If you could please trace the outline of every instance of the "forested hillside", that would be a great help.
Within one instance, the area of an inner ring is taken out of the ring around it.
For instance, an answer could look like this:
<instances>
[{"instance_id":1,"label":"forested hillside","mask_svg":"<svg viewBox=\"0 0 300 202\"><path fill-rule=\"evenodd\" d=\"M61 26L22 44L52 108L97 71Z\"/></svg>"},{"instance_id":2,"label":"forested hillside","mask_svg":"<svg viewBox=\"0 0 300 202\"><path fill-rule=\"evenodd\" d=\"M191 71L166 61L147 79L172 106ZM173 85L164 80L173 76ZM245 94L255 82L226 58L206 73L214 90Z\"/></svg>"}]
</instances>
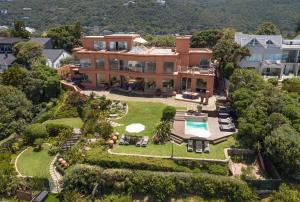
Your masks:
<instances>
[{"instance_id":1,"label":"forested hillside","mask_svg":"<svg viewBox=\"0 0 300 202\"><path fill-rule=\"evenodd\" d=\"M27 26L42 30L56 25L73 23L75 21L79 21L85 26L85 30L90 33L97 33L102 30L123 31L132 31L146 33L189 33L195 30L210 28L219 28L232 26L241 31L253 31L258 24L265 20L272 21L279 26L280 29L286 32L295 30L297 24L300 18L300 0L168 0L164 1L152 0L47 0L0 0L0 25L10 25L15 18L25 19Z\"/></svg>"}]
</instances>

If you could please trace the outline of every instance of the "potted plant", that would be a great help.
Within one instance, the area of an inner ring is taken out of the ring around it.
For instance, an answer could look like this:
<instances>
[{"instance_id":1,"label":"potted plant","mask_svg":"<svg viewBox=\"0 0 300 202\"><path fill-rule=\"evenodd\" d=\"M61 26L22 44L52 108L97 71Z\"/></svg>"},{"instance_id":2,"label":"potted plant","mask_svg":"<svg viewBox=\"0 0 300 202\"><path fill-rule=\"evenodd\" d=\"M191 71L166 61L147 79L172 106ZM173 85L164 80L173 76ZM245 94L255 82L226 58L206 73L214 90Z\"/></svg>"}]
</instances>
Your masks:
<instances>
[{"instance_id":1,"label":"potted plant","mask_svg":"<svg viewBox=\"0 0 300 202\"><path fill-rule=\"evenodd\" d=\"M202 104L198 104L197 107L198 113L201 113L202 111L203 105Z\"/></svg>"}]
</instances>

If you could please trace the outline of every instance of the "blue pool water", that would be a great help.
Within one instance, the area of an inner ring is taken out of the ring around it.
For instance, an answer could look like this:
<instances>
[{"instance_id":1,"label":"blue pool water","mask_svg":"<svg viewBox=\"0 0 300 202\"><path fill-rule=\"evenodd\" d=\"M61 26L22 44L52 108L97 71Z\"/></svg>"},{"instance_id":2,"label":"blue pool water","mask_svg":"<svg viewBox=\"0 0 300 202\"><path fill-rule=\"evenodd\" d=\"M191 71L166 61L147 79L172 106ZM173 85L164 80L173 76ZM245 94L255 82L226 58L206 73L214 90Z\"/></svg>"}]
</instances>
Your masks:
<instances>
[{"instance_id":1,"label":"blue pool water","mask_svg":"<svg viewBox=\"0 0 300 202\"><path fill-rule=\"evenodd\" d=\"M186 128L185 130L186 134L191 135L197 136L200 137L209 137L210 135L209 131L208 130L208 126L207 122L191 121L187 120L186 123Z\"/></svg>"}]
</instances>

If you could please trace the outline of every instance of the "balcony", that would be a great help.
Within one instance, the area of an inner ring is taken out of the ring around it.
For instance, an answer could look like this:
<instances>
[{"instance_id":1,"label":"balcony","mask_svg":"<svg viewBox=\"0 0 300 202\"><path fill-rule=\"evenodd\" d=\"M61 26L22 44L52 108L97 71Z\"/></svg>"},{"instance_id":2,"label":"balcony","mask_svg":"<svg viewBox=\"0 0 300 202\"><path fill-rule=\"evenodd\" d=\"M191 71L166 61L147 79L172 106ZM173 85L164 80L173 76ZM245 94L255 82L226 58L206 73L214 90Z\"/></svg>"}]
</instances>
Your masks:
<instances>
[{"instance_id":1,"label":"balcony","mask_svg":"<svg viewBox=\"0 0 300 202\"><path fill-rule=\"evenodd\" d=\"M191 67L181 67L181 66L177 68L177 72L182 73L184 73L196 75L215 75L215 68L211 66L206 68L202 67L195 66Z\"/></svg>"}]
</instances>

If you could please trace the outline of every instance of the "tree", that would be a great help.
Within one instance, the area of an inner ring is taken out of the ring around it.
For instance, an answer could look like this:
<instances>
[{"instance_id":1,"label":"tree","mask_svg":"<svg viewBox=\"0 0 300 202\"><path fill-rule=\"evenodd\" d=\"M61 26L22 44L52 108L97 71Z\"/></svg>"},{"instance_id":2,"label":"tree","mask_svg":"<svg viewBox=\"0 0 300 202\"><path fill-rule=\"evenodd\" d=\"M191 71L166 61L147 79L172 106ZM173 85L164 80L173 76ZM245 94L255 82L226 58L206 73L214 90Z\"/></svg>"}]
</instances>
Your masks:
<instances>
[{"instance_id":1,"label":"tree","mask_svg":"<svg viewBox=\"0 0 300 202\"><path fill-rule=\"evenodd\" d=\"M210 30L206 30L198 32L194 34L191 40L191 47L196 48L213 48L222 37L223 36L223 32L221 30L217 29L208 29Z\"/></svg>"},{"instance_id":2,"label":"tree","mask_svg":"<svg viewBox=\"0 0 300 202\"><path fill-rule=\"evenodd\" d=\"M59 48L64 49L67 51L71 52L73 48L77 47L81 45L81 41L80 41L82 34L82 28L80 23L78 22L77 22L73 25L61 26L49 29L47 33L47 37L49 37L52 39L54 48Z\"/></svg>"},{"instance_id":3,"label":"tree","mask_svg":"<svg viewBox=\"0 0 300 202\"><path fill-rule=\"evenodd\" d=\"M176 113L176 108L172 106L169 106L165 107L163 111L161 120L164 121L169 121L173 119Z\"/></svg>"},{"instance_id":4,"label":"tree","mask_svg":"<svg viewBox=\"0 0 300 202\"><path fill-rule=\"evenodd\" d=\"M23 86L25 82L25 80L27 76L28 71L20 66L15 64L16 65L14 65L3 72L2 77L2 83L5 85L10 85L15 87L21 90L23 89Z\"/></svg>"},{"instance_id":5,"label":"tree","mask_svg":"<svg viewBox=\"0 0 300 202\"><path fill-rule=\"evenodd\" d=\"M166 143L164 142L170 139L171 127L171 125L169 121L162 121L157 125L156 130L155 140L156 138L157 140L157 142L164 143Z\"/></svg>"},{"instance_id":6,"label":"tree","mask_svg":"<svg viewBox=\"0 0 300 202\"><path fill-rule=\"evenodd\" d=\"M30 32L26 30L26 27L24 21L19 20L15 20L14 24L14 28L10 29L10 35L13 37L19 37L24 38L26 39L30 37Z\"/></svg>"},{"instance_id":7,"label":"tree","mask_svg":"<svg viewBox=\"0 0 300 202\"><path fill-rule=\"evenodd\" d=\"M260 24L257 26L256 33L254 34L261 35L275 35L280 34L280 30L278 29L276 25L271 22L264 22Z\"/></svg>"},{"instance_id":8,"label":"tree","mask_svg":"<svg viewBox=\"0 0 300 202\"><path fill-rule=\"evenodd\" d=\"M37 42L33 41L30 41L26 42L20 42L16 44L13 48L13 51L16 57L16 61L20 64L21 64L27 67L31 67L34 63L35 64L45 63L45 59L43 55L43 48L41 44Z\"/></svg>"},{"instance_id":9,"label":"tree","mask_svg":"<svg viewBox=\"0 0 300 202\"><path fill-rule=\"evenodd\" d=\"M101 120L96 124L95 128L95 132L97 132L104 140L108 140L110 137L113 131L113 129L111 125L107 120L103 119Z\"/></svg>"},{"instance_id":10,"label":"tree","mask_svg":"<svg viewBox=\"0 0 300 202\"><path fill-rule=\"evenodd\" d=\"M256 96L257 96L256 92L244 87L242 87L233 92L231 95L232 104L235 110L237 116L240 117L243 115L244 110L246 110L248 106L250 106L253 102L254 101Z\"/></svg>"},{"instance_id":11,"label":"tree","mask_svg":"<svg viewBox=\"0 0 300 202\"><path fill-rule=\"evenodd\" d=\"M296 78L292 78L283 80L282 85L283 83L283 89L289 92L296 92L300 94L300 78L298 77L294 77Z\"/></svg>"},{"instance_id":12,"label":"tree","mask_svg":"<svg viewBox=\"0 0 300 202\"><path fill-rule=\"evenodd\" d=\"M270 126L270 130L273 131L275 129L280 127L285 124L290 124L290 122L287 117L286 118L283 114L279 113L275 113L277 112L273 113L269 116L269 120L268 123Z\"/></svg>"},{"instance_id":13,"label":"tree","mask_svg":"<svg viewBox=\"0 0 300 202\"><path fill-rule=\"evenodd\" d=\"M148 46L165 47L174 47L176 43L176 37L172 35L166 35L156 36L150 35L146 35L144 39L148 41Z\"/></svg>"},{"instance_id":14,"label":"tree","mask_svg":"<svg viewBox=\"0 0 300 202\"><path fill-rule=\"evenodd\" d=\"M0 107L1 105L0 122L1 128L0 135L0 139L2 139L13 133L15 133L20 134L23 130L26 123L30 121L32 117L32 111L31 113L32 106L31 102L28 100L23 92L11 86L6 86L0 85Z\"/></svg>"},{"instance_id":15,"label":"tree","mask_svg":"<svg viewBox=\"0 0 300 202\"><path fill-rule=\"evenodd\" d=\"M272 134L267 136L265 140L265 144L266 152L283 176L290 176L300 171L300 144L299 133L289 125L285 124L278 128L273 131Z\"/></svg>"},{"instance_id":16,"label":"tree","mask_svg":"<svg viewBox=\"0 0 300 202\"><path fill-rule=\"evenodd\" d=\"M36 151L40 151L42 149L43 139L42 138L39 138L35 139L33 144L35 145L36 149Z\"/></svg>"}]
</instances>

